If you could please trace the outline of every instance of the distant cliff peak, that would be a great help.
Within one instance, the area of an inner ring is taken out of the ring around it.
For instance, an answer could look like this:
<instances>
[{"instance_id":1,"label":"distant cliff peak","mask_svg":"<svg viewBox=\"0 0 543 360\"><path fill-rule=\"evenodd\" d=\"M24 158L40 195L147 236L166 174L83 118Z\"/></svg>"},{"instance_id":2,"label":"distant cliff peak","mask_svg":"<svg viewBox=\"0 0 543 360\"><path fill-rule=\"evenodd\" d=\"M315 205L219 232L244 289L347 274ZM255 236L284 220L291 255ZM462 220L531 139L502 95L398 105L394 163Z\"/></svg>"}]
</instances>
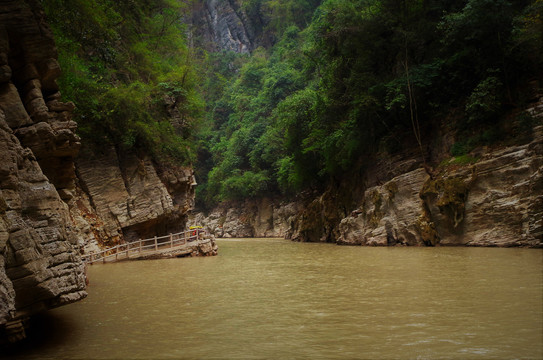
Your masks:
<instances>
[{"instance_id":1,"label":"distant cliff peak","mask_svg":"<svg viewBox=\"0 0 543 360\"><path fill-rule=\"evenodd\" d=\"M262 28L261 19L250 18L241 6L236 0L207 0L203 3L193 10L192 23L194 27L194 34L202 44L201 45L211 51L232 51L238 53L249 53L259 46L258 36Z\"/></svg>"}]
</instances>

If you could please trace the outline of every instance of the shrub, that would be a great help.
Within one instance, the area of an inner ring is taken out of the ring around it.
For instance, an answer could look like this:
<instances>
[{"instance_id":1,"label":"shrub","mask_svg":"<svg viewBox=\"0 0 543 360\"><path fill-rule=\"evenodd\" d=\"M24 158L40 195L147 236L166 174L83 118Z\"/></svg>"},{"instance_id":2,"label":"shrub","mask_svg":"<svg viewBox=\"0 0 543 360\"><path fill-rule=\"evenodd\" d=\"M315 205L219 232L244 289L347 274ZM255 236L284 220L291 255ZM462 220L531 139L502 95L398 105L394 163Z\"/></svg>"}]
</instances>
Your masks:
<instances>
[{"instance_id":1,"label":"shrub","mask_svg":"<svg viewBox=\"0 0 543 360\"><path fill-rule=\"evenodd\" d=\"M477 85L469 97L465 108L469 123L487 122L489 120L497 116L501 107L502 101L503 84L496 76L489 76Z\"/></svg>"}]
</instances>

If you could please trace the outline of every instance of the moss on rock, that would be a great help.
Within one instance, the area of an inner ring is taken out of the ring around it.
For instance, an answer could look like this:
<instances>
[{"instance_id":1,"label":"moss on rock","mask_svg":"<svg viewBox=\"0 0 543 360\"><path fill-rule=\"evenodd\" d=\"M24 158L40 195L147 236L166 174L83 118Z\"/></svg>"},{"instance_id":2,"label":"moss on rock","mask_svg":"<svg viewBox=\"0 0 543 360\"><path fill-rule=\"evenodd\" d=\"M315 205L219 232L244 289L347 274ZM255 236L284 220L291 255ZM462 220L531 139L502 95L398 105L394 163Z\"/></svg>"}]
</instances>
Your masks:
<instances>
[{"instance_id":1,"label":"moss on rock","mask_svg":"<svg viewBox=\"0 0 543 360\"><path fill-rule=\"evenodd\" d=\"M465 204L469 191L469 184L459 177L446 178L442 177L437 179L429 179L424 185L421 191L421 198L428 200L428 199L433 198L441 213L447 215L455 228L462 222L464 216Z\"/></svg>"}]
</instances>

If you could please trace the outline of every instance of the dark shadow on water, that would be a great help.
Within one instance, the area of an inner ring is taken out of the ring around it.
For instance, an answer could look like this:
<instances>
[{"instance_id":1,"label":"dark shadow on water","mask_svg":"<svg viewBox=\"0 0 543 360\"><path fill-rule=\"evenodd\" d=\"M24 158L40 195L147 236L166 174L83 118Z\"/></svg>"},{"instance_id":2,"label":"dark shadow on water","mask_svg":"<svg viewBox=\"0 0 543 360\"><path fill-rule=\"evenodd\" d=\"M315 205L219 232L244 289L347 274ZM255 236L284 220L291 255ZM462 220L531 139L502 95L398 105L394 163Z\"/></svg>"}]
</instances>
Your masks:
<instances>
[{"instance_id":1,"label":"dark shadow on water","mask_svg":"<svg viewBox=\"0 0 543 360\"><path fill-rule=\"evenodd\" d=\"M0 345L0 359L38 358L48 358L43 355L49 353L48 350L59 347L66 343L71 341L71 337L73 337L75 327L71 320L51 312L47 312L33 316L26 331L27 338L18 343L9 345Z\"/></svg>"}]
</instances>

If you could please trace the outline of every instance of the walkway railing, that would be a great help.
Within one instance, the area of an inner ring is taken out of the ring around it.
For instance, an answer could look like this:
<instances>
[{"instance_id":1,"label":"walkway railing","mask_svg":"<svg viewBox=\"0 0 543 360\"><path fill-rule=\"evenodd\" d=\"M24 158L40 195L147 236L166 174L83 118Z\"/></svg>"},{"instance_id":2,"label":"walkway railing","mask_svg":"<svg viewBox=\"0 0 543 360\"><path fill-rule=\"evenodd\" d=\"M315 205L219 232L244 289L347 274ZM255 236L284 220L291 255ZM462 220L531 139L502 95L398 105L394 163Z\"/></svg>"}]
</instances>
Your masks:
<instances>
[{"instance_id":1,"label":"walkway railing","mask_svg":"<svg viewBox=\"0 0 543 360\"><path fill-rule=\"evenodd\" d=\"M193 229L174 234L146 239L114 246L101 251L83 255L82 259L84 263L91 264L97 262L110 262L145 256L151 256L155 254L176 250L188 244L205 236L205 231L202 229Z\"/></svg>"}]
</instances>

